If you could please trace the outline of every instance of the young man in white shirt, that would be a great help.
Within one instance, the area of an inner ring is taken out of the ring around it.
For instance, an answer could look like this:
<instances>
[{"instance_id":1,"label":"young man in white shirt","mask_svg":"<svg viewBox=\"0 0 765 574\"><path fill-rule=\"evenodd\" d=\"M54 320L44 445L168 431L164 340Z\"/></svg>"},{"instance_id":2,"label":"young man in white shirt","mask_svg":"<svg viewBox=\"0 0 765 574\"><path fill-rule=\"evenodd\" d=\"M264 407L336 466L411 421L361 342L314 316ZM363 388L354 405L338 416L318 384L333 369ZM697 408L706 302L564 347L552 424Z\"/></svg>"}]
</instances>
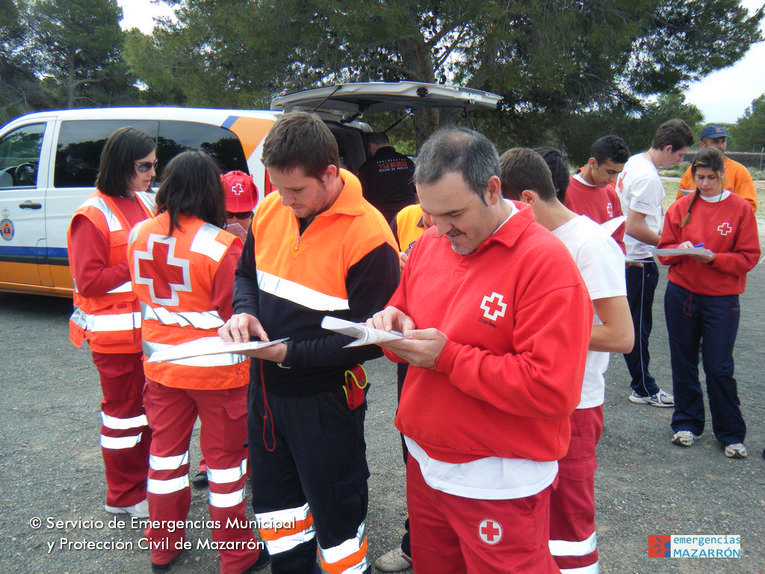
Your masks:
<instances>
[{"instance_id":1,"label":"young man in white shirt","mask_svg":"<svg viewBox=\"0 0 765 574\"><path fill-rule=\"evenodd\" d=\"M662 202L666 194L657 169L670 167L680 162L693 142L693 135L688 125L680 119L672 119L660 125L655 134L650 150L632 156L627 162L617 181L616 190L621 197L622 211L626 215L625 232L627 297L629 302L635 331L635 344L632 352L624 355L631 378L631 388L630 401L637 404L646 404L658 407L674 407L674 397L660 388L649 370L649 357L648 344L652 326L652 309L654 294L658 281L658 268L652 257L652 249L659 241L663 218Z\"/></svg>"}]
</instances>

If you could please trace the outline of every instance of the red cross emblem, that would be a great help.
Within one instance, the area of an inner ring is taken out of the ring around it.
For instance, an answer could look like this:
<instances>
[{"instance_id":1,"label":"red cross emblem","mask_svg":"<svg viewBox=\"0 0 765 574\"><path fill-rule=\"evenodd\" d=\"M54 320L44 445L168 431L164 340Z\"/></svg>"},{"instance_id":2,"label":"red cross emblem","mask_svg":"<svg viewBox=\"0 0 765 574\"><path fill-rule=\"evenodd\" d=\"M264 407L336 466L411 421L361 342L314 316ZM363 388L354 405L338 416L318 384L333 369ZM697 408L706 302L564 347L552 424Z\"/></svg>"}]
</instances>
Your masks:
<instances>
[{"instance_id":1,"label":"red cross emblem","mask_svg":"<svg viewBox=\"0 0 765 574\"><path fill-rule=\"evenodd\" d=\"M502 538L502 529L499 523L490 519L484 519L479 526L479 536L483 542L492 545L498 544Z\"/></svg>"},{"instance_id":2,"label":"red cross emblem","mask_svg":"<svg viewBox=\"0 0 765 574\"><path fill-rule=\"evenodd\" d=\"M721 234L722 236L726 236L732 232L732 226L727 222L725 222L720 225L719 225L717 229Z\"/></svg>"},{"instance_id":3,"label":"red cross emblem","mask_svg":"<svg viewBox=\"0 0 765 574\"><path fill-rule=\"evenodd\" d=\"M231 191L235 196L241 195L244 191L241 182L235 182L231 187Z\"/></svg>"},{"instance_id":4,"label":"red cross emblem","mask_svg":"<svg viewBox=\"0 0 765 574\"><path fill-rule=\"evenodd\" d=\"M499 317L504 317L506 310L507 304L503 302L503 298L502 295L494 292L489 296L484 296L482 301L480 307L484 312L483 316L487 319L494 321Z\"/></svg>"},{"instance_id":5,"label":"red cross emblem","mask_svg":"<svg viewBox=\"0 0 765 574\"><path fill-rule=\"evenodd\" d=\"M146 252L134 251L134 283L149 286L150 295L153 302L165 306L176 306L178 302L178 293L191 291L189 265L189 261L175 257L174 252L176 241L175 237L165 237L155 234L149 234Z\"/></svg>"}]
</instances>

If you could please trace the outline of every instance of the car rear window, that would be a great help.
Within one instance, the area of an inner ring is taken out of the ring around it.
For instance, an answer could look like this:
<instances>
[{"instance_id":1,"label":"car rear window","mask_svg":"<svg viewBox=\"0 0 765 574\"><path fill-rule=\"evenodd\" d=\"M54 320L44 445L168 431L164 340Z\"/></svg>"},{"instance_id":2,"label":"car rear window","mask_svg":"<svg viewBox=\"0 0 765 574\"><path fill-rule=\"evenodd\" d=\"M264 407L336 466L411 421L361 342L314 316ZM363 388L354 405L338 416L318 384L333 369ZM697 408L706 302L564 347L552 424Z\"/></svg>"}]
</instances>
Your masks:
<instances>
[{"instance_id":1,"label":"car rear window","mask_svg":"<svg viewBox=\"0 0 765 574\"><path fill-rule=\"evenodd\" d=\"M227 129L217 126L195 122L164 120L72 120L62 122L56 152L54 186L58 188L77 187L93 187L97 176L101 151L108 137L119 127L132 126L145 132L157 140L158 173L177 154L190 149L202 150L212 156L222 171L238 170L248 173L245 154L237 137Z\"/></svg>"}]
</instances>

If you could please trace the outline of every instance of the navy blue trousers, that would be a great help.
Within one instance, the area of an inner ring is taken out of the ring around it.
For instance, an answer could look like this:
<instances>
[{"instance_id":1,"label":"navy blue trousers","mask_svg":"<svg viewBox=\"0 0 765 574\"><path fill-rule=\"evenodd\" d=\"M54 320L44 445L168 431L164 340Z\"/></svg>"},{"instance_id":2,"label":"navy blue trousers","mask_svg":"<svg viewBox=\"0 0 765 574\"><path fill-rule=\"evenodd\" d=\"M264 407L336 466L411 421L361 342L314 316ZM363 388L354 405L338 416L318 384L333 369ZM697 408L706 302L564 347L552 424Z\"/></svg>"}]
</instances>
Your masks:
<instances>
[{"instance_id":1,"label":"navy blue trousers","mask_svg":"<svg viewBox=\"0 0 765 574\"><path fill-rule=\"evenodd\" d=\"M652 328L652 309L655 291L658 283L659 275L656 263L652 260L643 260L641 266L631 265L626 268L626 281L627 297L631 313L634 329L634 346L632 351L624 356L631 378L630 386L638 395L646 396L658 393L659 388L649 370L650 355L648 348L649 339Z\"/></svg>"},{"instance_id":2,"label":"navy blue trousers","mask_svg":"<svg viewBox=\"0 0 765 574\"><path fill-rule=\"evenodd\" d=\"M714 435L724 445L743 442L746 434L746 426L742 416L734 374L733 350L739 322L740 312L738 295L714 296L693 293L669 281L665 294L665 314L669 338L675 405L671 424L673 431L688 430L700 436L704 428L705 414L698 365L700 351L706 380L708 399Z\"/></svg>"},{"instance_id":3,"label":"navy blue trousers","mask_svg":"<svg viewBox=\"0 0 765 574\"><path fill-rule=\"evenodd\" d=\"M354 410L349 409L342 388L301 396L285 396L266 391L265 400L262 386L251 379L248 396L248 430L252 483L252 506L256 514L266 514L299 508L308 502L316 536L291 548L278 551L267 544L272 557L271 572L275 574L296 573L318 574L316 537L322 549L332 548L354 537L366 517L368 502L366 448L364 434L366 402Z\"/></svg>"}]
</instances>

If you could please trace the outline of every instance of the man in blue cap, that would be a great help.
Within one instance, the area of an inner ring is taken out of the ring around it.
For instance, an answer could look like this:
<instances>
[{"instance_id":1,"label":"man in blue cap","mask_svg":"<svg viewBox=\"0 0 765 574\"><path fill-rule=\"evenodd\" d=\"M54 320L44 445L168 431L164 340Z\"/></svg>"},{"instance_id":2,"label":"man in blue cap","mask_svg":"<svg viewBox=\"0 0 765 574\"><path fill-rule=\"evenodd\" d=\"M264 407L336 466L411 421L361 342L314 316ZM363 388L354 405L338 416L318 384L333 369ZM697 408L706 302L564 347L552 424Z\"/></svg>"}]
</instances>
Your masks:
<instances>
[{"instance_id":1,"label":"man in blue cap","mask_svg":"<svg viewBox=\"0 0 765 574\"><path fill-rule=\"evenodd\" d=\"M755 212L757 207L757 196L752 178L746 167L726 156L724 160L725 181L724 188L729 190L747 200ZM709 148L715 148L725 155L728 134L722 126L714 125L708 125L702 130L699 145L700 149ZM696 190L696 185L689 166L680 182L677 199Z\"/></svg>"}]
</instances>

